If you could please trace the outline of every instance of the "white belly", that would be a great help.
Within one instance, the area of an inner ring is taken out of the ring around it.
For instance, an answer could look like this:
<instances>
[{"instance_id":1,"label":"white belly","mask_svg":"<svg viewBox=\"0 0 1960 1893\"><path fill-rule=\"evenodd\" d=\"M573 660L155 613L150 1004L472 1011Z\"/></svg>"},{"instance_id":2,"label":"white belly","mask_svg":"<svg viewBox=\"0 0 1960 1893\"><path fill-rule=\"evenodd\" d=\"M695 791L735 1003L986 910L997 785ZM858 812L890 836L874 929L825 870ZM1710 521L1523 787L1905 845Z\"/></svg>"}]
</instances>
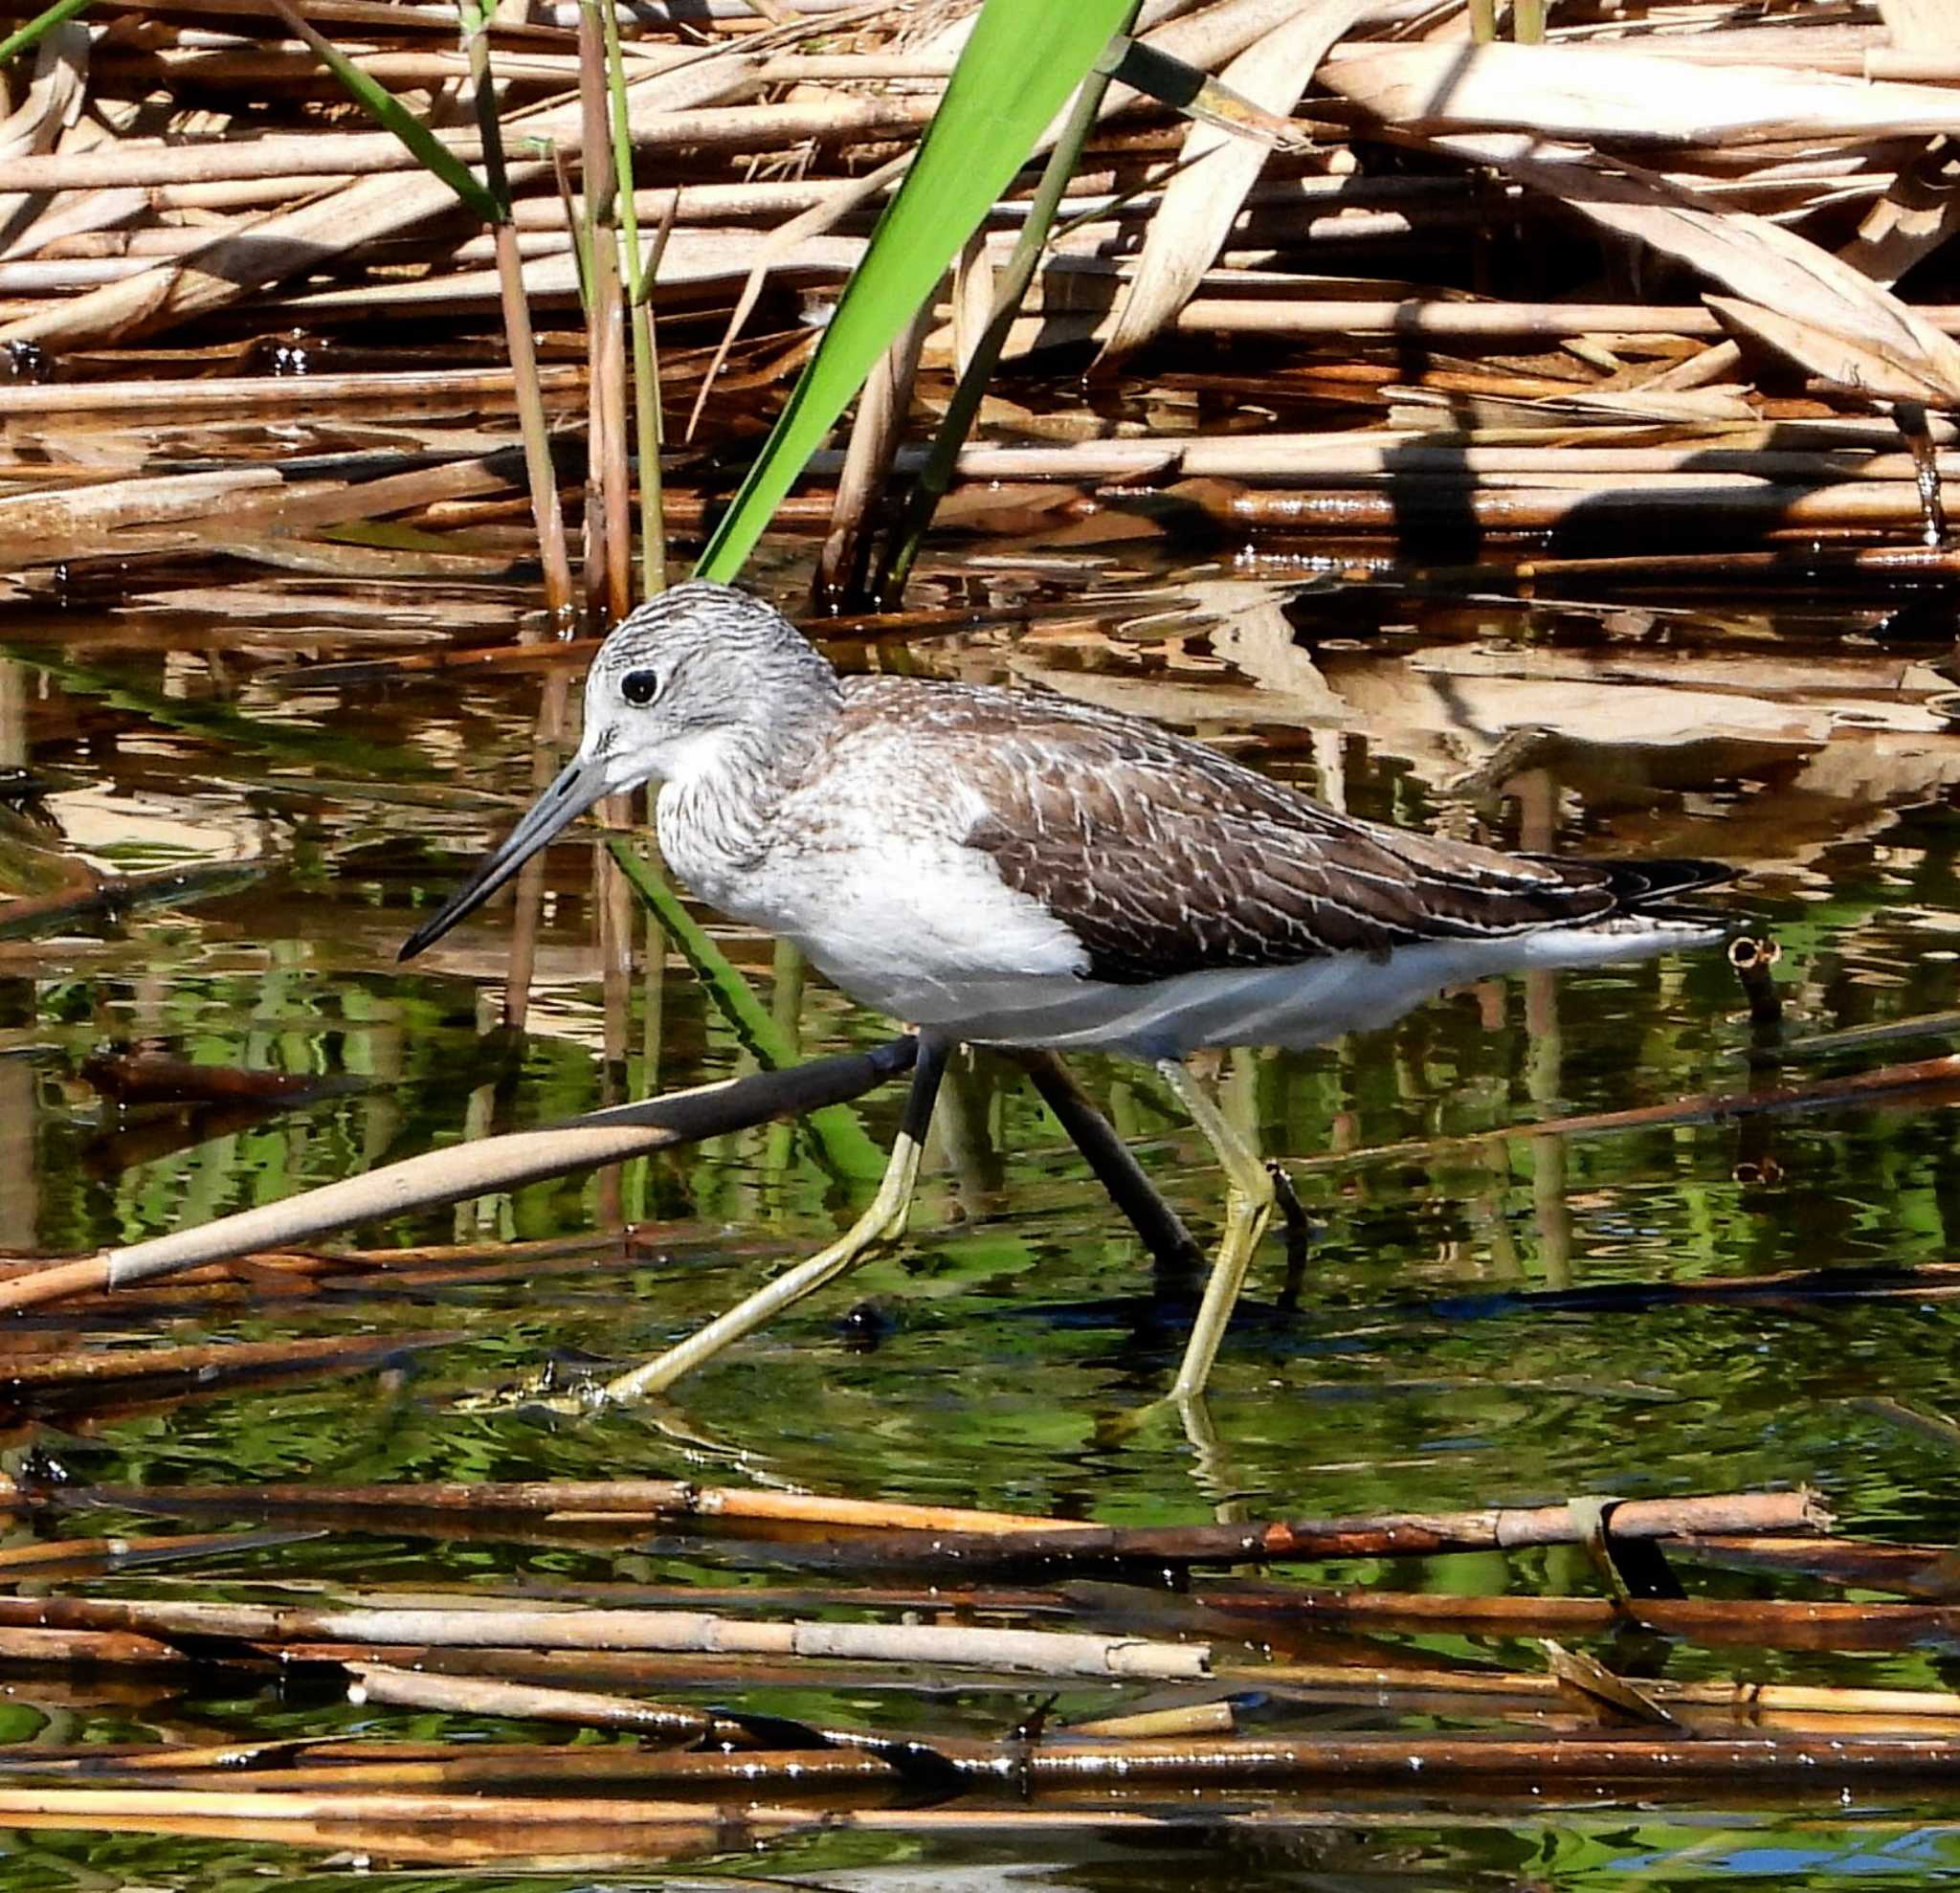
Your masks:
<instances>
[{"instance_id":1,"label":"white belly","mask_svg":"<svg viewBox=\"0 0 1960 1893\"><path fill-rule=\"evenodd\" d=\"M956 981L907 980L898 969L872 992L839 969L830 975L866 1004L966 1042L1107 1051L1148 1058L1182 1056L1207 1046L1255 1045L1304 1050L1352 1032L1388 1024L1416 1004L1454 985L1532 968L1570 967L1649 958L1671 949L1705 946L1720 937L1714 929L1680 923L1613 923L1602 928L1550 931L1507 941L1428 945L1373 957L1350 954L1286 967L1199 971L1144 985L1111 985L1066 974L976 977Z\"/></svg>"},{"instance_id":2,"label":"white belly","mask_svg":"<svg viewBox=\"0 0 1960 1893\"><path fill-rule=\"evenodd\" d=\"M1087 955L1080 941L1036 902L1007 887L985 858L931 836L893 836L874 875L817 852L775 853L761 870L720 877L709 862L674 858L672 862L701 896L728 915L795 943L820 971L860 1003L908 1023L934 1026L965 1017L972 1009L971 994L1001 985L1060 992L1081 989Z\"/></svg>"}]
</instances>

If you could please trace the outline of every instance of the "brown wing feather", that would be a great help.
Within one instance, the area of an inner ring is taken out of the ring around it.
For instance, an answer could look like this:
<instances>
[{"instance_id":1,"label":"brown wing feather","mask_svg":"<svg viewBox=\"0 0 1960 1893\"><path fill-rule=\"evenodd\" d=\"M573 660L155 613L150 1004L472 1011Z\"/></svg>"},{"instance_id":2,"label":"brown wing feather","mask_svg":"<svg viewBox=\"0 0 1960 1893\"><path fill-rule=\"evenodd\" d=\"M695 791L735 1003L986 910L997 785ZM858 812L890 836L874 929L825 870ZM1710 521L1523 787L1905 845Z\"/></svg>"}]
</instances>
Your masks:
<instances>
[{"instance_id":1,"label":"brown wing feather","mask_svg":"<svg viewBox=\"0 0 1960 1893\"><path fill-rule=\"evenodd\" d=\"M1006 884L1040 901L1084 943L1093 978L1133 984L1200 969L1291 964L1348 950L1375 951L1429 941L1494 938L1603 919L1626 905L1610 865L1525 858L1346 817L1202 746L1134 719L1053 698L897 679L853 679L845 719L899 714L909 733L984 809L963 840L991 857ZM1664 882L1695 884L1716 877L1713 871Z\"/></svg>"}]
</instances>

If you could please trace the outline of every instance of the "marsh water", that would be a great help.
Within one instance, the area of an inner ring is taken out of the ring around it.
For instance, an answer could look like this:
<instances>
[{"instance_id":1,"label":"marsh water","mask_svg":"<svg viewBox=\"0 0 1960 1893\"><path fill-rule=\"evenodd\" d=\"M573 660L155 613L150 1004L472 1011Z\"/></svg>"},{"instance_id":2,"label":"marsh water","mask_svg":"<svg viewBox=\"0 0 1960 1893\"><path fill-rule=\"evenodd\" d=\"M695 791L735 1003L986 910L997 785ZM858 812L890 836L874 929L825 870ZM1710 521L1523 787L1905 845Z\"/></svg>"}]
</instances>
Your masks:
<instances>
[{"instance_id":1,"label":"marsh water","mask_svg":"<svg viewBox=\"0 0 1960 1893\"><path fill-rule=\"evenodd\" d=\"M1316 1230L1299 1281L1270 1242L1214 1374L1201 1440L1166 1415L1114 1429L1166 1389L1189 1314L1023 1083L984 1056L955 1071L906 1247L749 1340L653 1410L573 1415L507 1393L535 1373L636 1361L841 1229L876 1180L834 1140L786 1125L361 1230L357 1246L464 1245L446 1280L351 1273L305 1295L178 1294L85 1320L90 1346L390 1336L391 1356L186 1392L11 1383L5 1446L112 1482L680 1477L968 1504L1112 1523L1172 1523L1812 1484L1851 1532L1942 1543L1960 1529L1960 1465L1927 1424L1952 1408L1956 1304L1940 1300L1589 1301L1579 1290L1945 1260L1960 1202L1952 1094L1922 1091L1729 1121L1694 1113L1544 1138L1519 1127L1927 1058L1960 1039L1960 745L1941 714L1952 624L1940 597L1793 579L1701 597L1573 574L1548 588L1334 562L1182 555L1144 546L944 557L914 600L972 614L906 640L835 642L838 662L1056 688L1176 722L1358 813L1541 849L1719 855L1746 872L1717 902L1738 930L1780 943L1781 1027L1758 1027L1721 951L1453 991L1387 1027L1303 1054L1233 1053L1214 1071L1236 1119L1293 1168ZM502 902L407 969L394 948L527 796L544 671L416 668L434 650L508 641L529 599L522 584L446 575L365 583L189 565L137 592L103 583L13 601L0 628L0 764L27 771L0 816L10 887L50 895L96 872L203 869L178 894L0 939L0 1250L44 1257L134 1241L455 1141L754 1068L743 1037L678 953L608 985L594 945L595 843L554 848L523 1030L501 1027L512 921ZM1270 1822L1192 1829L1188 1852L1086 1831L1052 1839L827 1835L601 1876L610 1884L768 1881L832 1887L1921 1885L1960 1870L1960 1805L1934 1784L1757 1803L1727 1789L1650 1805L1586 1794L1535 1811L1415 1791L1360 1813L1307 1792L1235 1795ZM793 1557L724 1561L655 1538L625 1551L332 1533L141 1580L169 1594L306 1597L352 1587L797 1585ZM0 1741L433 1729L434 1721L203 1681L148 1686L19 1673L0 1700ZM9 1888L426 1882L434 1869L295 1857L272 1845L45 1834L0 1837ZM1216 1228L1221 1183L1203 1145L1147 1069L1083 1058L1079 1073L1198 1233ZM1651 1641L1617 1654L1654 1673L1960 1687L1954 1649L1793 1657ZM890 1030L745 932L714 933L810 1054L880 1040ZM141 1053L318 1081L278 1105L116 1102L99 1060ZM1436 1559L1397 1579L1461 1592L1596 1591L1580 1551ZM1536 1650L1456 1634L1381 1637L1382 1649L1538 1665ZM994 1734L1040 1692L939 1698L940 1725ZM797 1712L902 1723L917 1699L866 1684ZM10 1359L73 1347L78 1318L51 1312L9 1328ZM1720 1570L1696 1579L1725 1595L1805 1595L1801 1582ZM444 1884L590 1885L588 1873L443 1872ZM897 1089L854 1107L873 1145L891 1138ZM808 581L787 559L756 582L792 606ZM1354 1564L1310 1576L1388 1580L1389 1567Z\"/></svg>"}]
</instances>

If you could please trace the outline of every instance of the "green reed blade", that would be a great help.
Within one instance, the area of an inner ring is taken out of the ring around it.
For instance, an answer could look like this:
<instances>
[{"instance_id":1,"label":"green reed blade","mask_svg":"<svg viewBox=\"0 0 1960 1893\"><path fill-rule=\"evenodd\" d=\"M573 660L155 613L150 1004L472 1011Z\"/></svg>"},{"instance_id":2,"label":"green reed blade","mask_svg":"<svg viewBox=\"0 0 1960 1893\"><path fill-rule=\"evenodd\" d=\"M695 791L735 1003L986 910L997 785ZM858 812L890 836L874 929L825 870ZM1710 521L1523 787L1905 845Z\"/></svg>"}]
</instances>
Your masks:
<instances>
[{"instance_id":1,"label":"green reed blade","mask_svg":"<svg viewBox=\"0 0 1960 1893\"><path fill-rule=\"evenodd\" d=\"M423 167L445 184L488 225L503 221L507 212L497 196L413 114L301 15L289 0L273 0L286 27L302 39L347 91L384 128L393 133ZM491 147L486 142L486 161Z\"/></svg>"},{"instance_id":2,"label":"green reed blade","mask_svg":"<svg viewBox=\"0 0 1960 1893\"><path fill-rule=\"evenodd\" d=\"M32 49L51 31L84 10L91 0L56 0L54 4L0 41L0 64L4 64L25 51Z\"/></svg>"},{"instance_id":3,"label":"green reed blade","mask_svg":"<svg viewBox=\"0 0 1960 1893\"><path fill-rule=\"evenodd\" d=\"M696 571L701 577L727 580L740 568L781 500L888 345L935 287L947 264L980 222L1129 12L1130 0L986 0L911 167L881 217L864 255L769 438L712 536Z\"/></svg>"},{"instance_id":4,"label":"green reed blade","mask_svg":"<svg viewBox=\"0 0 1960 1893\"><path fill-rule=\"evenodd\" d=\"M880 610L896 609L932 518L953 480L959 451L969 434L1050 235L1058 207L1111 80L1102 68L1107 56L1083 78L1067 121L1049 156L1010 259L995 280L990 318L934 433L925 463L908 493L902 522L893 532L873 591ZM1129 0L1121 23L1126 29L1133 25L1139 0Z\"/></svg>"}]
</instances>

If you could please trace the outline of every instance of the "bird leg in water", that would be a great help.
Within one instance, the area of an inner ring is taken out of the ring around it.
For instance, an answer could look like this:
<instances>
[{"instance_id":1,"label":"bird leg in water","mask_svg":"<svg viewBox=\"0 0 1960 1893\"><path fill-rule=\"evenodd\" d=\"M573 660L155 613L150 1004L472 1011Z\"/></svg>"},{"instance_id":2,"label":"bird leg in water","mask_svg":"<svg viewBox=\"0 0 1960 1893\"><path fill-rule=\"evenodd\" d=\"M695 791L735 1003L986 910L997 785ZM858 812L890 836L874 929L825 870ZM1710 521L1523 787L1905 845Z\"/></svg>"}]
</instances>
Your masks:
<instances>
[{"instance_id":1,"label":"bird leg in water","mask_svg":"<svg viewBox=\"0 0 1960 1893\"><path fill-rule=\"evenodd\" d=\"M1186 1404L1204 1390L1258 1241L1263 1234L1277 1196L1273 1177L1255 1150L1250 1148L1191 1071L1177 1058L1159 1059L1157 1069L1214 1150L1229 1180L1225 1230L1169 1399Z\"/></svg>"},{"instance_id":2,"label":"bird leg in water","mask_svg":"<svg viewBox=\"0 0 1960 1893\"><path fill-rule=\"evenodd\" d=\"M1055 1052L1040 1048L1016 1048L1009 1054L1027 1073L1036 1092L1053 1112L1115 1203L1137 1231L1162 1271L1180 1281L1193 1276L1204 1255L1177 1214L1146 1174L1133 1154L1077 1082Z\"/></svg>"},{"instance_id":3,"label":"bird leg in water","mask_svg":"<svg viewBox=\"0 0 1960 1893\"><path fill-rule=\"evenodd\" d=\"M597 1395L599 1404L632 1401L660 1392L788 1307L855 1267L903 1235L926 1136L946 1066L948 1044L922 1034L904 1114L888 1166L872 1203L842 1236L814 1256L785 1272L733 1308L648 1363L607 1383Z\"/></svg>"}]
</instances>

